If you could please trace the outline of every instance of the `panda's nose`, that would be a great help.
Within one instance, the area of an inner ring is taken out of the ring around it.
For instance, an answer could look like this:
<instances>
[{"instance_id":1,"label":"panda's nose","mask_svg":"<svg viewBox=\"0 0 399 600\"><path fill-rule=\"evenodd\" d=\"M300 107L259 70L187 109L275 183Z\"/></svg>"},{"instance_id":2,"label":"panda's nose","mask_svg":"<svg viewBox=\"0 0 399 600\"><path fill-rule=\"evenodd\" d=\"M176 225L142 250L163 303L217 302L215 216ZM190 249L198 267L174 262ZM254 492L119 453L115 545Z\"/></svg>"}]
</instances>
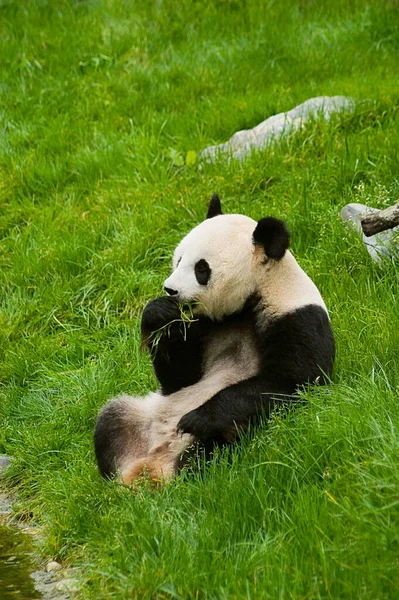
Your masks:
<instances>
[{"instance_id":1,"label":"panda's nose","mask_svg":"<svg viewBox=\"0 0 399 600\"><path fill-rule=\"evenodd\" d=\"M166 292L169 296L174 296L178 294L178 291L164 286L164 288Z\"/></svg>"}]
</instances>

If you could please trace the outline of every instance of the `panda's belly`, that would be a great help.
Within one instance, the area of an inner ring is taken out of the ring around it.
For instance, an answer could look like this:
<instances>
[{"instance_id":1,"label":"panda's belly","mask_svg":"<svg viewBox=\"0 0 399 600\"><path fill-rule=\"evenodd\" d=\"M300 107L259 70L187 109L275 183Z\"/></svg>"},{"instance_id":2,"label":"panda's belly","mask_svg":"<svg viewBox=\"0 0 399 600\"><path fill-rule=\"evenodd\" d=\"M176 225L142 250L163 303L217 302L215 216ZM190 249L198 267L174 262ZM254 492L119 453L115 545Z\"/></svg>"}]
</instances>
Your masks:
<instances>
[{"instance_id":1,"label":"panda's belly","mask_svg":"<svg viewBox=\"0 0 399 600\"><path fill-rule=\"evenodd\" d=\"M260 366L260 356L254 331L250 323L235 324L218 326L209 336L203 360L203 376L200 381L193 385L182 389L165 397L159 408L158 416L163 430L174 428L181 416L192 410L196 409L220 391L229 386L236 384L257 374Z\"/></svg>"},{"instance_id":2,"label":"panda's belly","mask_svg":"<svg viewBox=\"0 0 399 600\"><path fill-rule=\"evenodd\" d=\"M260 364L260 356L254 329L250 321L239 323L221 325L210 334L208 343L204 354L203 367L203 381L209 378L216 379L218 375L224 383L223 388L248 378L254 375L258 372Z\"/></svg>"}]
</instances>

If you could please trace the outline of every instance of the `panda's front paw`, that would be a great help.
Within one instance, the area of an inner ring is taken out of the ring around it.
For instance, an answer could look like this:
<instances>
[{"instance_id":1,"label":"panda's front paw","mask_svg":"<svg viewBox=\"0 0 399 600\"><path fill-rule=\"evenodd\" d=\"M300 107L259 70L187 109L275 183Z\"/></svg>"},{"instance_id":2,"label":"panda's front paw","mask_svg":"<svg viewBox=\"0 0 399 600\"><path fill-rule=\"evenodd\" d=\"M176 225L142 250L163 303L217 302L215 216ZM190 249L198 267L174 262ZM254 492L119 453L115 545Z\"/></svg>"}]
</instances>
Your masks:
<instances>
[{"instance_id":1,"label":"panda's front paw","mask_svg":"<svg viewBox=\"0 0 399 600\"><path fill-rule=\"evenodd\" d=\"M204 410L199 409L195 409L184 415L180 420L177 426L177 430L182 433L190 434L201 439L207 439L215 438L223 434L223 425L221 429L219 424L216 420L209 417Z\"/></svg>"},{"instance_id":2,"label":"panda's front paw","mask_svg":"<svg viewBox=\"0 0 399 600\"><path fill-rule=\"evenodd\" d=\"M176 299L166 296L152 300L148 303L143 311L141 323L141 332L143 341L146 342L150 339L153 334L158 332L170 324L181 320L181 313L179 304Z\"/></svg>"}]
</instances>

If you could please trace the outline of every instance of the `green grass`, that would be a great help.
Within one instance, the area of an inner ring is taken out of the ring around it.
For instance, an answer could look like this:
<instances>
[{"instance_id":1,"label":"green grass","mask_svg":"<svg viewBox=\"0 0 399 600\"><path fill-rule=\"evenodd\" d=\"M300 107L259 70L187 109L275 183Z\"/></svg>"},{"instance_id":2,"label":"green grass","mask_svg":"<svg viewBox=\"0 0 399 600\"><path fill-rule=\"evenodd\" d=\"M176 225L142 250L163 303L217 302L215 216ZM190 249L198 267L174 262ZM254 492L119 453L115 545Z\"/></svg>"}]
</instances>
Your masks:
<instances>
[{"instance_id":1,"label":"green grass","mask_svg":"<svg viewBox=\"0 0 399 600\"><path fill-rule=\"evenodd\" d=\"M15 457L6 482L18 495L18 512L38 523L43 531L42 560L53 558L82 567L80 598L247 599L393 599L399 596L399 272L395 263L372 264L357 235L344 228L337 214L350 200L386 207L399 196L399 97L398 86L399 14L397 2L355 0L258 2L254 0L172 1L0 1L0 394L0 451ZM123 391L142 394L156 387L148 356L139 351L139 318L146 301L161 294L174 246L204 215L210 193L219 192L226 210L258 218L270 214L286 219L292 232L292 250L322 290L331 314L338 351L332 387L305 394L309 404L284 418L277 418L231 453L180 477L163 490L155 492L144 485L137 493L99 478L93 454L92 434L97 412L109 398ZM309 124L302 132L242 163L184 167L186 152L227 140L233 133L317 95L347 94L357 100L354 114Z\"/></svg>"}]
</instances>

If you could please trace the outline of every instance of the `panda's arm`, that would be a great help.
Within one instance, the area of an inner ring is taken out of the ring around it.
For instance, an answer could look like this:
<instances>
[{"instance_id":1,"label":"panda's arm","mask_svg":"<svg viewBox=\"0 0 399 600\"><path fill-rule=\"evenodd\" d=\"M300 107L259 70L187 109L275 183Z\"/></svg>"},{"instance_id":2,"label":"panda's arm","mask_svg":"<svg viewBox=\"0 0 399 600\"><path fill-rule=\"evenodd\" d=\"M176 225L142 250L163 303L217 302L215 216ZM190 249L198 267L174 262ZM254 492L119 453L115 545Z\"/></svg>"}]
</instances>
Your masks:
<instances>
[{"instance_id":1,"label":"panda's arm","mask_svg":"<svg viewBox=\"0 0 399 600\"><path fill-rule=\"evenodd\" d=\"M202 375L202 362L203 346L202 342L203 324L201 319L183 320L178 302L173 297L161 297L148 303L143 312L141 326L141 332L143 343L150 351L154 369L163 393L167 395L198 382Z\"/></svg>"},{"instance_id":2,"label":"panda's arm","mask_svg":"<svg viewBox=\"0 0 399 600\"><path fill-rule=\"evenodd\" d=\"M197 409L188 413L182 417L178 425L178 429L201 438L214 438L221 435L228 438L239 428L245 429L250 422L256 422L262 414L267 418L273 409L296 401L295 394L298 387L314 382L325 383L331 378L335 351L335 343L327 313L319 307L311 306L280 319L271 326L260 342L262 365L260 372L255 376L221 390Z\"/></svg>"},{"instance_id":3,"label":"panda's arm","mask_svg":"<svg viewBox=\"0 0 399 600\"><path fill-rule=\"evenodd\" d=\"M177 429L184 433L189 433L200 439L210 439L221 437L230 440L236 436L238 430L247 429L249 423L256 423L262 415L267 418L275 407L292 401L292 395L295 391L295 387L288 386L283 390L275 391L268 380L261 376L255 376L223 389L197 409L189 412L180 419Z\"/></svg>"}]
</instances>

